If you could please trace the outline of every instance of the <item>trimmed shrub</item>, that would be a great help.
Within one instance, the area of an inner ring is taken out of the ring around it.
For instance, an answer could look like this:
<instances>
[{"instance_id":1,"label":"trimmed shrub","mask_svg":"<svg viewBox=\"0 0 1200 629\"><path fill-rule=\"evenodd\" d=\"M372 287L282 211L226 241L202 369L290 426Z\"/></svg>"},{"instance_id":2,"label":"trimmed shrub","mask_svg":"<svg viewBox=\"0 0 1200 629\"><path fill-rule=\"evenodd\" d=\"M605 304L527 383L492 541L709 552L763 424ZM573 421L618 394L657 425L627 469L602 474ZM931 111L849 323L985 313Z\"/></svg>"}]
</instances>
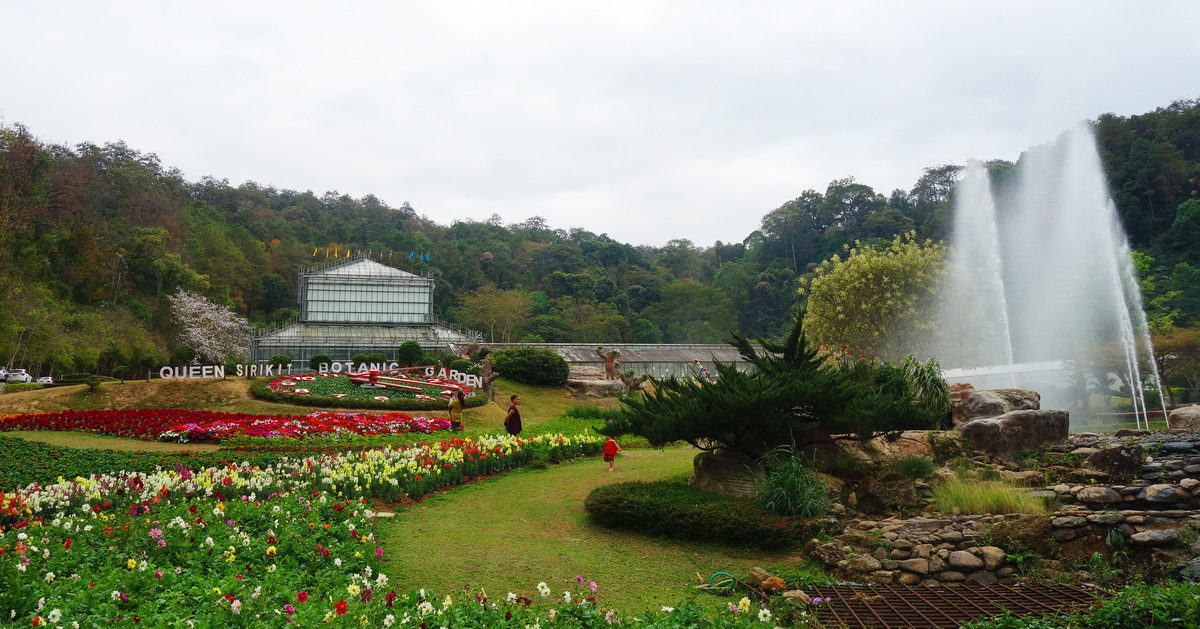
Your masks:
<instances>
[{"instance_id":1,"label":"trimmed shrub","mask_svg":"<svg viewBox=\"0 0 1200 629\"><path fill-rule=\"evenodd\" d=\"M401 366L405 367L409 367L420 364L425 355L425 351L417 341L410 340L401 344L397 350L396 357Z\"/></svg>"},{"instance_id":2,"label":"trimmed shrub","mask_svg":"<svg viewBox=\"0 0 1200 629\"><path fill-rule=\"evenodd\" d=\"M475 365L466 359L456 359L449 363L449 369L463 373L469 373L469 370Z\"/></svg>"},{"instance_id":3,"label":"trimmed shrub","mask_svg":"<svg viewBox=\"0 0 1200 629\"><path fill-rule=\"evenodd\" d=\"M15 393L23 391L38 390L46 387L47 385L43 383L13 383L9 384L6 384L3 389L4 393Z\"/></svg>"},{"instance_id":4,"label":"trimmed shrub","mask_svg":"<svg viewBox=\"0 0 1200 629\"><path fill-rule=\"evenodd\" d=\"M353 368L356 369L362 364L370 362L367 354L363 353L354 354L351 358L351 362L353 363Z\"/></svg>"},{"instance_id":5,"label":"trimmed shrub","mask_svg":"<svg viewBox=\"0 0 1200 629\"><path fill-rule=\"evenodd\" d=\"M569 367L564 359L552 350L542 348L524 347L515 347L493 353L490 358L495 371L505 378L513 381L527 384L551 386L561 386L565 384L569 374Z\"/></svg>"},{"instance_id":6,"label":"trimmed shrub","mask_svg":"<svg viewBox=\"0 0 1200 629\"><path fill-rule=\"evenodd\" d=\"M272 356L267 363L272 366L283 367L289 366L292 362L292 359L289 355L280 354Z\"/></svg>"},{"instance_id":7,"label":"trimmed shrub","mask_svg":"<svg viewBox=\"0 0 1200 629\"><path fill-rule=\"evenodd\" d=\"M781 548L805 539L803 526L796 520L775 515L752 501L695 489L677 481L656 481L608 484L593 490L585 501L585 507L594 522L603 526L631 530L650 535L685 540L715 542L742 546L749 545L765 548Z\"/></svg>"},{"instance_id":8,"label":"trimmed shrub","mask_svg":"<svg viewBox=\"0 0 1200 629\"><path fill-rule=\"evenodd\" d=\"M310 369L315 372L320 370L321 363L322 364L330 365L333 361L332 357L326 354L318 354L310 357L308 364L309 368Z\"/></svg>"},{"instance_id":9,"label":"trimmed shrub","mask_svg":"<svg viewBox=\"0 0 1200 629\"><path fill-rule=\"evenodd\" d=\"M114 367L111 373L113 377L117 378L123 382L128 374L129 372L129 366L121 364Z\"/></svg>"}]
</instances>

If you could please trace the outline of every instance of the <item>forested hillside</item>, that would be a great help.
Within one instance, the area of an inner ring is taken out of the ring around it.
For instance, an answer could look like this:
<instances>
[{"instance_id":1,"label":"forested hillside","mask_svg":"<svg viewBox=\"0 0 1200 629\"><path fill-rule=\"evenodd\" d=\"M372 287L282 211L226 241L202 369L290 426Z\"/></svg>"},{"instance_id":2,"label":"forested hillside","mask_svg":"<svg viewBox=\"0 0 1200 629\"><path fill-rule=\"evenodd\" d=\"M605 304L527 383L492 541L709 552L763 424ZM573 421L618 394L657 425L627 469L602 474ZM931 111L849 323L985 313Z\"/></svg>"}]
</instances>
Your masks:
<instances>
[{"instance_id":1,"label":"forested hillside","mask_svg":"<svg viewBox=\"0 0 1200 629\"><path fill-rule=\"evenodd\" d=\"M947 236L952 189L962 167L934 165L909 189L881 193L851 178L833 181L823 190L804 190L775 208L737 208L763 215L760 230L709 244L672 239L663 247L632 246L579 228L548 225L537 216L512 224L497 216L485 222L441 222L402 202L397 208L371 195L357 199L331 191L322 195L205 178L191 183L152 154L119 142L65 146L42 144L35 131L15 125L0 127L0 364L45 372L106 370L125 363L136 371L165 363L176 340L166 297L179 287L228 305L258 325L285 321L295 314L297 268L339 255L366 255L437 279L435 313L450 324L481 330L490 340L566 342L722 342L730 331L774 336L784 328L797 301L798 278L854 240L887 239L905 231L936 240ZM1143 263L1152 306L1182 323L1200 316L1200 101L1185 101L1139 116L1100 115L1095 125L1119 213ZM1000 175L1013 165L999 160L989 164Z\"/></svg>"}]
</instances>

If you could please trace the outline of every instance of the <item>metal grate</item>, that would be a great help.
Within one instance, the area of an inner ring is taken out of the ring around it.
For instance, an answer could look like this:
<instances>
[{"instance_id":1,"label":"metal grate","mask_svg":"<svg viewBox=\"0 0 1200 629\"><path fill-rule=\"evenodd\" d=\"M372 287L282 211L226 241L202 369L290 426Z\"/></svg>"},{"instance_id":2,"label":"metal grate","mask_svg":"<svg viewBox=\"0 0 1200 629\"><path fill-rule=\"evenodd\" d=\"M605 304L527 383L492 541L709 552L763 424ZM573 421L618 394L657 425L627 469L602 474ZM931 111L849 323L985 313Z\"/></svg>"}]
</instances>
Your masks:
<instances>
[{"instance_id":1,"label":"metal grate","mask_svg":"<svg viewBox=\"0 0 1200 629\"><path fill-rule=\"evenodd\" d=\"M1047 616L1075 611L1092 605L1098 598L1110 595L1099 589L1065 586L1001 586L963 585L950 587L860 586L837 586L806 589L807 595L830 599L811 607L823 626L869 629L910 629L955 628L969 620L1000 615L1006 610L1020 616Z\"/></svg>"}]
</instances>

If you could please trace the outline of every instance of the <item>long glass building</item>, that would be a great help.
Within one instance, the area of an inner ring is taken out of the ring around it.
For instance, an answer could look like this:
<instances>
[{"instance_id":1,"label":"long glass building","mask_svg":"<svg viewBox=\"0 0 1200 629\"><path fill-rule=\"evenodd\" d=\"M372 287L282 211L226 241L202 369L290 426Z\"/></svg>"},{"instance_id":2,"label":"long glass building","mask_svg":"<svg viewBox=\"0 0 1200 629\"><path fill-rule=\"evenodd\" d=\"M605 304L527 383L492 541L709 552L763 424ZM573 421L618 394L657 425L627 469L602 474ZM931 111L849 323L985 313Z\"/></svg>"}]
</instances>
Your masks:
<instances>
[{"instance_id":1,"label":"long glass building","mask_svg":"<svg viewBox=\"0 0 1200 629\"><path fill-rule=\"evenodd\" d=\"M434 280L363 258L300 267L298 285L299 315L295 321L278 328L259 330L251 340L250 359L254 362L265 362L275 355L291 356L294 369L306 369L311 356L327 354L335 361L348 361L355 354L383 353L391 360L400 344L410 340L418 341L427 351L450 351L452 347L481 341L480 333L452 330L434 319L432 308Z\"/></svg>"}]
</instances>

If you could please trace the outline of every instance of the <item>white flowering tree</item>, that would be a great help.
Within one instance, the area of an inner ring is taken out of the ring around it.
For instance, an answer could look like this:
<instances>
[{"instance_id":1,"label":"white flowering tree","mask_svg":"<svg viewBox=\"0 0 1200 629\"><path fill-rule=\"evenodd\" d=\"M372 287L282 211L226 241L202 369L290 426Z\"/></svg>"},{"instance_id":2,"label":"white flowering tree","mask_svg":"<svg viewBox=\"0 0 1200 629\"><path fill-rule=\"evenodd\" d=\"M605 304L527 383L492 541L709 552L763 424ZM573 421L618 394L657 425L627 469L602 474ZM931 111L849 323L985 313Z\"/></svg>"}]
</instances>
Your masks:
<instances>
[{"instance_id":1,"label":"white flowering tree","mask_svg":"<svg viewBox=\"0 0 1200 629\"><path fill-rule=\"evenodd\" d=\"M203 297L180 288L169 297L172 313L179 326L180 342L196 349L197 358L213 364L223 364L231 360L245 359L248 353L251 326L247 320L233 312L231 308L217 304Z\"/></svg>"}]
</instances>

